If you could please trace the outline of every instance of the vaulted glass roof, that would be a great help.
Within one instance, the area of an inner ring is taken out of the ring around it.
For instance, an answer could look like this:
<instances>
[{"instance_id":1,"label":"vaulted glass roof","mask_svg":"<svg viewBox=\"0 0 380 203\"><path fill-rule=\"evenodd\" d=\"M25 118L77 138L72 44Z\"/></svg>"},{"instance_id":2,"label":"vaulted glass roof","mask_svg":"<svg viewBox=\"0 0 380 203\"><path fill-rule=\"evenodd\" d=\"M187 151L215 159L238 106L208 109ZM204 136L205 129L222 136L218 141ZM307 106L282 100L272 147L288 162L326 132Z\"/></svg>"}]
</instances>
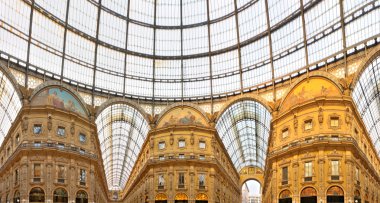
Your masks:
<instances>
[{"instance_id":1,"label":"vaulted glass roof","mask_svg":"<svg viewBox=\"0 0 380 203\"><path fill-rule=\"evenodd\" d=\"M356 47L380 42L380 12L378 0L227 0L220 1L214 0L70 0L53 1L49 0L0 0L0 56L17 60L25 64L29 71L66 82L81 88L103 93L150 100L190 100L205 99L244 92L271 85L293 76L324 66L326 62L330 62L357 51Z\"/></svg>"},{"instance_id":2,"label":"vaulted glass roof","mask_svg":"<svg viewBox=\"0 0 380 203\"><path fill-rule=\"evenodd\" d=\"M0 147L3 142L5 137L8 133L11 126L22 106L22 104L19 96L15 90L15 88L8 77L0 70Z\"/></svg>"},{"instance_id":3,"label":"vaulted glass roof","mask_svg":"<svg viewBox=\"0 0 380 203\"><path fill-rule=\"evenodd\" d=\"M104 109L97 117L96 121L98 132L98 136L100 144L105 173L109 190L120 190L124 189L134 165L136 161L146 137L149 129L148 123L140 112L133 107L126 104L114 104Z\"/></svg>"},{"instance_id":4,"label":"vaulted glass roof","mask_svg":"<svg viewBox=\"0 0 380 203\"><path fill-rule=\"evenodd\" d=\"M357 106L359 112L369 133L371 140L375 147L376 152L380 157L380 56L376 57L362 73L353 91L353 99Z\"/></svg>"},{"instance_id":5,"label":"vaulted glass roof","mask_svg":"<svg viewBox=\"0 0 380 203\"><path fill-rule=\"evenodd\" d=\"M271 116L269 111L259 102L249 100L245 100L236 103L230 106L221 116L218 120L216 126L217 131L237 171L238 171L247 166L255 166L264 169L269 139L270 124Z\"/></svg>"}]
</instances>

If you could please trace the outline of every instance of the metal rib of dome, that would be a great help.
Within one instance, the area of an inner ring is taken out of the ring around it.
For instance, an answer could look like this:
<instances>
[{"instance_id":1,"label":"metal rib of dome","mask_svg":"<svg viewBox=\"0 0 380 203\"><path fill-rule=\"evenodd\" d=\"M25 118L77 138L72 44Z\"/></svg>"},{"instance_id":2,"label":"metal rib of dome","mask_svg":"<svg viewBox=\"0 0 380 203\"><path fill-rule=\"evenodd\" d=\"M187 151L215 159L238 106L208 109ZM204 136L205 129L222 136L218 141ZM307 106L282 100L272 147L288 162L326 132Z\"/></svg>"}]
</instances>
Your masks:
<instances>
[{"instance_id":1,"label":"metal rib of dome","mask_svg":"<svg viewBox=\"0 0 380 203\"><path fill-rule=\"evenodd\" d=\"M320 67L355 51L364 43L371 44L380 42L380 19L376 17L380 15L380 4L378 0L292 0L288 1L272 0L182 0L178 1L166 0L64 0L60 1L38 0L0 0L0 52L2 57L10 58L26 65L27 71L56 79L95 92L151 100L195 100L237 94L266 86Z\"/></svg>"}]
</instances>

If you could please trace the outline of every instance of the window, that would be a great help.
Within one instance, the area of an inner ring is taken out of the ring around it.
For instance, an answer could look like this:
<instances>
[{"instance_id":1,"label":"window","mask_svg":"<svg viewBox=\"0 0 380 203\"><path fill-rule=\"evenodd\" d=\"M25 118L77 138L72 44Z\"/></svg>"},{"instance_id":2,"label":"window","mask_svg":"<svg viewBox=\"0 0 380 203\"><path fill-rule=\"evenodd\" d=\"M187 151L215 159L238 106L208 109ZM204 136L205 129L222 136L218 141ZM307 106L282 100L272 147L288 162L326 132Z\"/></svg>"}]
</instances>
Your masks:
<instances>
[{"instance_id":1,"label":"window","mask_svg":"<svg viewBox=\"0 0 380 203\"><path fill-rule=\"evenodd\" d=\"M37 148L41 147L41 142L39 141L35 141L34 143L34 147L38 147Z\"/></svg>"},{"instance_id":2,"label":"window","mask_svg":"<svg viewBox=\"0 0 380 203\"><path fill-rule=\"evenodd\" d=\"M339 127L339 117L331 117L330 120L330 126L333 127Z\"/></svg>"},{"instance_id":3,"label":"window","mask_svg":"<svg viewBox=\"0 0 380 203\"><path fill-rule=\"evenodd\" d=\"M85 135L81 133L79 135L79 140L81 143L85 143L86 141L86 135Z\"/></svg>"},{"instance_id":4,"label":"window","mask_svg":"<svg viewBox=\"0 0 380 203\"><path fill-rule=\"evenodd\" d=\"M40 124L35 124L33 128L33 133L36 134L41 134L42 132L42 125Z\"/></svg>"},{"instance_id":5,"label":"window","mask_svg":"<svg viewBox=\"0 0 380 203\"><path fill-rule=\"evenodd\" d=\"M185 182L185 180L184 173L179 173L178 176L178 188L184 188Z\"/></svg>"},{"instance_id":6,"label":"window","mask_svg":"<svg viewBox=\"0 0 380 203\"><path fill-rule=\"evenodd\" d=\"M57 135L61 137L65 136L65 128L60 126L59 126L57 130Z\"/></svg>"},{"instance_id":7,"label":"window","mask_svg":"<svg viewBox=\"0 0 380 203\"><path fill-rule=\"evenodd\" d=\"M205 149L206 147L206 142L204 141L199 141L199 148L201 149Z\"/></svg>"},{"instance_id":8,"label":"window","mask_svg":"<svg viewBox=\"0 0 380 203\"><path fill-rule=\"evenodd\" d=\"M14 181L15 179L15 184L16 186L19 182L19 172L17 168L15 171L15 172L14 176L15 174L14 179L15 177Z\"/></svg>"},{"instance_id":9,"label":"window","mask_svg":"<svg viewBox=\"0 0 380 203\"><path fill-rule=\"evenodd\" d=\"M79 150L80 154L85 154L85 150L81 148Z\"/></svg>"},{"instance_id":10,"label":"window","mask_svg":"<svg viewBox=\"0 0 380 203\"><path fill-rule=\"evenodd\" d=\"M41 180L41 164L37 163L36 162L33 166L33 181L36 182L40 182Z\"/></svg>"},{"instance_id":11,"label":"window","mask_svg":"<svg viewBox=\"0 0 380 203\"><path fill-rule=\"evenodd\" d=\"M165 160L165 159L164 155L159 155L159 160Z\"/></svg>"},{"instance_id":12,"label":"window","mask_svg":"<svg viewBox=\"0 0 380 203\"><path fill-rule=\"evenodd\" d=\"M62 165L58 165L57 172L57 182L60 183L64 183L65 181L65 167Z\"/></svg>"},{"instance_id":13,"label":"window","mask_svg":"<svg viewBox=\"0 0 380 203\"><path fill-rule=\"evenodd\" d=\"M11 151L9 146L7 149L7 155L10 156L11 152L9 151Z\"/></svg>"},{"instance_id":14,"label":"window","mask_svg":"<svg viewBox=\"0 0 380 203\"><path fill-rule=\"evenodd\" d=\"M288 184L288 167L283 167L282 170L282 185L284 185Z\"/></svg>"},{"instance_id":15,"label":"window","mask_svg":"<svg viewBox=\"0 0 380 203\"><path fill-rule=\"evenodd\" d=\"M311 130L312 128L312 120L310 119L311 120L306 120L304 124L304 130L306 131L307 130Z\"/></svg>"},{"instance_id":16,"label":"window","mask_svg":"<svg viewBox=\"0 0 380 203\"><path fill-rule=\"evenodd\" d=\"M288 128L287 128L283 130L282 133L282 138L285 138L289 136L289 132Z\"/></svg>"},{"instance_id":17,"label":"window","mask_svg":"<svg viewBox=\"0 0 380 203\"><path fill-rule=\"evenodd\" d=\"M17 145L20 141L20 135L18 133L15 138L16 143Z\"/></svg>"},{"instance_id":18,"label":"window","mask_svg":"<svg viewBox=\"0 0 380 203\"><path fill-rule=\"evenodd\" d=\"M183 154L179 154L178 158L180 159L184 159L185 157L185 155Z\"/></svg>"},{"instance_id":19,"label":"window","mask_svg":"<svg viewBox=\"0 0 380 203\"><path fill-rule=\"evenodd\" d=\"M199 189L205 189L205 174L200 174L198 175L199 183Z\"/></svg>"},{"instance_id":20,"label":"window","mask_svg":"<svg viewBox=\"0 0 380 203\"><path fill-rule=\"evenodd\" d=\"M57 145L59 149L64 149L65 147L66 146L62 143L58 143L58 145Z\"/></svg>"},{"instance_id":21,"label":"window","mask_svg":"<svg viewBox=\"0 0 380 203\"><path fill-rule=\"evenodd\" d=\"M332 135L331 138L332 141L339 141L339 136L337 135Z\"/></svg>"},{"instance_id":22,"label":"window","mask_svg":"<svg viewBox=\"0 0 380 203\"><path fill-rule=\"evenodd\" d=\"M339 180L339 161L337 160L332 160L331 163L331 180Z\"/></svg>"},{"instance_id":23,"label":"window","mask_svg":"<svg viewBox=\"0 0 380 203\"><path fill-rule=\"evenodd\" d=\"M305 169L305 175L304 173L305 178L305 182L308 181L312 181L312 162L307 162L305 163L305 167L304 171Z\"/></svg>"},{"instance_id":24,"label":"window","mask_svg":"<svg viewBox=\"0 0 380 203\"><path fill-rule=\"evenodd\" d=\"M80 169L80 175L79 179L80 185L86 185L86 170L84 169Z\"/></svg>"},{"instance_id":25,"label":"window","mask_svg":"<svg viewBox=\"0 0 380 203\"><path fill-rule=\"evenodd\" d=\"M205 155L199 155L199 159L201 160L205 160Z\"/></svg>"},{"instance_id":26,"label":"window","mask_svg":"<svg viewBox=\"0 0 380 203\"><path fill-rule=\"evenodd\" d=\"M158 189L164 189L165 182L164 175L163 174L159 174L158 177Z\"/></svg>"},{"instance_id":27,"label":"window","mask_svg":"<svg viewBox=\"0 0 380 203\"><path fill-rule=\"evenodd\" d=\"M179 148L184 148L185 146L185 140L179 140L178 145Z\"/></svg>"},{"instance_id":28,"label":"window","mask_svg":"<svg viewBox=\"0 0 380 203\"><path fill-rule=\"evenodd\" d=\"M163 141L161 142L159 142L158 147L159 145L159 149L165 149L165 142Z\"/></svg>"},{"instance_id":29,"label":"window","mask_svg":"<svg viewBox=\"0 0 380 203\"><path fill-rule=\"evenodd\" d=\"M356 167L355 170L355 179L357 184L360 185L359 169L359 168Z\"/></svg>"}]
</instances>

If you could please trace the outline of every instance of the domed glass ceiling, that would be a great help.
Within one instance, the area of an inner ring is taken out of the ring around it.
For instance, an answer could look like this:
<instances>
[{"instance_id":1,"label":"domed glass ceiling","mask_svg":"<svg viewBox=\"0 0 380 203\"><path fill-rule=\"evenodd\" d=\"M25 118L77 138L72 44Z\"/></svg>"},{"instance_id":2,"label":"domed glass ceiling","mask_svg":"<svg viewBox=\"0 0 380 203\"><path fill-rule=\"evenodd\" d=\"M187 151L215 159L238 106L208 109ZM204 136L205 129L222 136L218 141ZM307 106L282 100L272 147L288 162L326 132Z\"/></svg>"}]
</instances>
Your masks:
<instances>
[{"instance_id":1,"label":"domed glass ceiling","mask_svg":"<svg viewBox=\"0 0 380 203\"><path fill-rule=\"evenodd\" d=\"M375 43L379 42L380 24L380 17L379 1L359 0L251 0L122 0L62 0L58 1L44 0L0 0L0 50L3 57L16 59L27 67L27 73L33 72L97 92L151 100L172 100L205 99L244 92L267 86L296 75L323 66L323 62L330 62L343 57L345 48L350 53L357 51L354 48L365 43Z\"/></svg>"}]
</instances>

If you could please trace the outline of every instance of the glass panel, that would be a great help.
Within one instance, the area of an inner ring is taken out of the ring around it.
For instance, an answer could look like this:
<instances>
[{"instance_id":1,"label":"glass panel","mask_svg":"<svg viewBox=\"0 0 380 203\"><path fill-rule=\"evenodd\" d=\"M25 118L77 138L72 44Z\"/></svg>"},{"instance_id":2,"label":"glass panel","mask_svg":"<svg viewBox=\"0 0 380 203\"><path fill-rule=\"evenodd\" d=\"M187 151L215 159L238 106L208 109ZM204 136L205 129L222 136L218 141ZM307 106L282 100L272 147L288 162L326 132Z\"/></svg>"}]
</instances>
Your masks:
<instances>
[{"instance_id":1,"label":"glass panel","mask_svg":"<svg viewBox=\"0 0 380 203\"><path fill-rule=\"evenodd\" d=\"M138 25L131 23L129 23L128 40L128 50L129 50L141 53L149 54L153 54L153 29L151 28L146 27ZM144 1L140 0L137 2L142 2Z\"/></svg>"},{"instance_id":2,"label":"glass panel","mask_svg":"<svg viewBox=\"0 0 380 203\"><path fill-rule=\"evenodd\" d=\"M265 5L265 1L261 0L239 13L238 17L239 23L239 27L240 41L242 42L255 36L265 31L266 31L267 27L266 20Z\"/></svg>"},{"instance_id":3,"label":"glass panel","mask_svg":"<svg viewBox=\"0 0 380 203\"><path fill-rule=\"evenodd\" d=\"M102 11L100 15L99 30L99 40L103 41L110 44L124 49L125 47L126 35L126 28L127 22L124 20L109 13L105 11Z\"/></svg>"},{"instance_id":4,"label":"glass panel","mask_svg":"<svg viewBox=\"0 0 380 203\"><path fill-rule=\"evenodd\" d=\"M207 4L206 0L182 0L182 7L183 5L182 12L182 16L183 24L185 25L198 23L207 21Z\"/></svg>"},{"instance_id":5,"label":"glass panel","mask_svg":"<svg viewBox=\"0 0 380 203\"><path fill-rule=\"evenodd\" d=\"M62 60L62 56L59 56L52 53L43 49L32 44L30 47L30 63L38 67L56 74L57 75L61 75Z\"/></svg>"},{"instance_id":6,"label":"glass panel","mask_svg":"<svg viewBox=\"0 0 380 203\"><path fill-rule=\"evenodd\" d=\"M37 4L46 10L51 13L55 16L64 21L65 21L66 14L67 0L54 1L48 0L35 0L35 4Z\"/></svg>"},{"instance_id":7,"label":"glass panel","mask_svg":"<svg viewBox=\"0 0 380 203\"><path fill-rule=\"evenodd\" d=\"M209 57L204 57L202 58L197 58L185 60L183 60L183 77L186 78L194 78L205 77L209 77L210 75Z\"/></svg>"},{"instance_id":8,"label":"glass panel","mask_svg":"<svg viewBox=\"0 0 380 203\"><path fill-rule=\"evenodd\" d=\"M232 13L235 11L234 4L234 0L228 0L218 1L213 0L209 1L210 18L211 20L225 16L230 13Z\"/></svg>"},{"instance_id":9,"label":"glass panel","mask_svg":"<svg viewBox=\"0 0 380 203\"><path fill-rule=\"evenodd\" d=\"M32 38L37 40L61 52L62 52L63 48L63 44L64 28L46 17L38 12L34 12L33 16L32 33Z\"/></svg>"},{"instance_id":10,"label":"glass panel","mask_svg":"<svg viewBox=\"0 0 380 203\"><path fill-rule=\"evenodd\" d=\"M170 30L156 29L156 55L173 56L180 56L181 54L181 34L180 30Z\"/></svg>"},{"instance_id":11,"label":"glass panel","mask_svg":"<svg viewBox=\"0 0 380 203\"><path fill-rule=\"evenodd\" d=\"M188 55L200 53L204 53L208 52L209 47L208 46L208 30L207 26L200 26L198 27L191 28L185 29L183 29L183 55Z\"/></svg>"},{"instance_id":12,"label":"glass panel","mask_svg":"<svg viewBox=\"0 0 380 203\"><path fill-rule=\"evenodd\" d=\"M134 79L131 79L127 78L126 81L126 85L125 90L126 88L126 93L132 95L144 96L151 97L153 96L153 85L152 81L146 81Z\"/></svg>"},{"instance_id":13,"label":"glass panel","mask_svg":"<svg viewBox=\"0 0 380 203\"><path fill-rule=\"evenodd\" d=\"M237 75L228 76L220 78L215 79L211 80L213 81L213 94L222 94L227 92L240 91L240 76L239 74L235 74Z\"/></svg>"},{"instance_id":14,"label":"glass panel","mask_svg":"<svg viewBox=\"0 0 380 203\"><path fill-rule=\"evenodd\" d=\"M123 1L117 0L102 0L101 2L102 6L106 7L121 15L126 16L127 16L128 8L128 0L121 0Z\"/></svg>"},{"instance_id":15,"label":"glass panel","mask_svg":"<svg viewBox=\"0 0 380 203\"><path fill-rule=\"evenodd\" d=\"M154 18L154 0L131 0L130 3L130 18L135 20L151 24L153 24Z\"/></svg>"},{"instance_id":16,"label":"glass panel","mask_svg":"<svg viewBox=\"0 0 380 203\"><path fill-rule=\"evenodd\" d=\"M24 33L27 34L29 33L30 11L30 6L22 1L17 1L1 0L0 15L0 19L2 20Z\"/></svg>"},{"instance_id":17,"label":"glass panel","mask_svg":"<svg viewBox=\"0 0 380 203\"><path fill-rule=\"evenodd\" d=\"M89 1L85 0L77 0L73 1L70 1L69 14L68 23L73 26L73 27L82 31L94 37L95 37L96 33L96 27L98 16L97 17L98 11L98 10L96 6Z\"/></svg>"},{"instance_id":18,"label":"glass panel","mask_svg":"<svg viewBox=\"0 0 380 203\"><path fill-rule=\"evenodd\" d=\"M156 23L157 25L174 26L179 26L181 21L180 16L181 9L180 5L181 1L163 0L156 0L156 6L157 11L156 16Z\"/></svg>"},{"instance_id":19,"label":"glass panel","mask_svg":"<svg viewBox=\"0 0 380 203\"><path fill-rule=\"evenodd\" d=\"M151 59L140 57L135 56L131 55L127 55L127 65L126 74L129 75L142 77L151 78L153 77L153 60Z\"/></svg>"},{"instance_id":20,"label":"glass panel","mask_svg":"<svg viewBox=\"0 0 380 203\"><path fill-rule=\"evenodd\" d=\"M211 50L213 51L222 49L227 47L232 46L237 44L237 36L236 27L235 16L234 16L220 22L211 24L210 28L211 42Z\"/></svg>"},{"instance_id":21,"label":"glass panel","mask_svg":"<svg viewBox=\"0 0 380 203\"><path fill-rule=\"evenodd\" d=\"M155 60L155 78L158 79L181 79L181 61L179 60Z\"/></svg>"},{"instance_id":22,"label":"glass panel","mask_svg":"<svg viewBox=\"0 0 380 203\"><path fill-rule=\"evenodd\" d=\"M234 71L238 71L239 69L238 51L236 50L225 53L213 56L212 57L212 70L213 76L225 73Z\"/></svg>"},{"instance_id":23,"label":"glass panel","mask_svg":"<svg viewBox=\"0 0 380 203\"><path fill-rule=\"evenodd\" d=\"M185 82L183 84L184 97L194 97L201 96L210 95L211 92L210 87L210 80L203 80L203 81Z\"/></svg>"}]
</instances>

